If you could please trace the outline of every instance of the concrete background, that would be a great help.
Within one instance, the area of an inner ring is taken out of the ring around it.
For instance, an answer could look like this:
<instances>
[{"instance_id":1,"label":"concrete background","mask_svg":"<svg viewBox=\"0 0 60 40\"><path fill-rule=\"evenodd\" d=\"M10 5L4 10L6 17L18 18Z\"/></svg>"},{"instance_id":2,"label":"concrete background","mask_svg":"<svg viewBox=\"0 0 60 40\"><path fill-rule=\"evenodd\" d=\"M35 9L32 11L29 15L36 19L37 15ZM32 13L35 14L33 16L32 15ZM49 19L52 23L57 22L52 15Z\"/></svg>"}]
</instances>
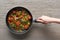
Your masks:
<instances>
[{"instance_id":1,"label":"concrete background","mask_svg":"<svg viewBox=\"0 0 60 40\"><path fill-rule=\"evenodd\" d=\"M60 24L53 24L55 23L45 25L40 23L33 23L32 28L29 32L29 33L22 37L23 36L15 36L13 35L9 32L5 22L5 19L8 11L12 8L17 6L21 6L26 8L29 9L32 14L34 19L41 16L41 15L45 15L53 17L60 18L60 0L0 0L0 40L60 40Z\"/></svg>"}]
</instances>

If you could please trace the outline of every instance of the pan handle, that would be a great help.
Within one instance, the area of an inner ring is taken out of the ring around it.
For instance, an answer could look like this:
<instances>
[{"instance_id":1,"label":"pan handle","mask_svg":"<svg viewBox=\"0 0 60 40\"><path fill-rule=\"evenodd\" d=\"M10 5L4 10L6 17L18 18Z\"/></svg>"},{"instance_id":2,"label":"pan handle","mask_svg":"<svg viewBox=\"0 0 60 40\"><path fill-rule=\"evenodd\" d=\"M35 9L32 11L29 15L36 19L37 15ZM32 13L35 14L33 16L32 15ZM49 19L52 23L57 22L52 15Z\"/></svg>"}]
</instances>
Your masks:
<instances>
[{"instance_id":1,"label":"pan handle","mask_svg":"<svg viewBox=\"0 0 60 40\"><path fill-rule=\"evenodd\" d=\"M37 21L35 18L33 21L34 23L38 23L47 24L46 22Z\"/></svg>"},{"instance_id":2,"label":"pan handle","mask_svg":"<svg viewBox=\"0 0 60 40\"><path fill-rule=\"evenodd\" d=\"M33 21L33 22L38 23L42 23L38 21L37 22L35 18Z\"/></svg>"}]
</instances>

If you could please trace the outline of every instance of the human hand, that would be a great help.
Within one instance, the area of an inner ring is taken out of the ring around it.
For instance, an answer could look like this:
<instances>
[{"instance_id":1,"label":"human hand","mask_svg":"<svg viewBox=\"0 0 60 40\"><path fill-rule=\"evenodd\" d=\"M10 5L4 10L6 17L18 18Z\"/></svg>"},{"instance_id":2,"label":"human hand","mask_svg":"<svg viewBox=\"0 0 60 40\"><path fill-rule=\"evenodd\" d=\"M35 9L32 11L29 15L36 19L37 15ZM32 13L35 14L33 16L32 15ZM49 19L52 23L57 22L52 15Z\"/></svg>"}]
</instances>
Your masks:
<instances>
[{"instance_id":1,"label":"human hand","mask_svg":"<svg viewBox=\"0 0 60 40\"><path fill-rule=\"evenodd\" d=\"M37 21L44 24L53 23L60 23L60 19L47 16L42 16L40 17L39 17L35 20Z\"/></svg>"}]
</instances>

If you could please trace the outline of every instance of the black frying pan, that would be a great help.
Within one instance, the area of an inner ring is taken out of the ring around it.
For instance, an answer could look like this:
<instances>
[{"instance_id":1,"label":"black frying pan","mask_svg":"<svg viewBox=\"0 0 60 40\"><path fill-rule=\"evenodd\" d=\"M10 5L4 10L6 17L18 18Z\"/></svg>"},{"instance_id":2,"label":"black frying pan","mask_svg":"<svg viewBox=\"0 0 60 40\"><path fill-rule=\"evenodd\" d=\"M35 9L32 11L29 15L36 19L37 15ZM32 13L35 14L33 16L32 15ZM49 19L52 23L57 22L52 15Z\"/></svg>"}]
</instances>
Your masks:
<instances>
[{"instance_id":1,"label":"black frying pan","mask_svg":"<svg viewBox=\"0 0 60 40\"><path fill-rule=\"evenodd\" d=\"M33 16L32 15L29 10L23 7L15 7L10 10L9 11L6 16L6 22L7 26L10 31L11 32L15 34L24 34L28 32L31 28L33 26L31 26L33 22ZM31 15L32 19L30 20L31 22L30 27L28 28L29 29L24 32L19 32L13 31L10 27L7 19L10 14L11 11L16 10L20 10L18 11L23 10L21 9L25 10Z\"/></svg>"}]
</instances>

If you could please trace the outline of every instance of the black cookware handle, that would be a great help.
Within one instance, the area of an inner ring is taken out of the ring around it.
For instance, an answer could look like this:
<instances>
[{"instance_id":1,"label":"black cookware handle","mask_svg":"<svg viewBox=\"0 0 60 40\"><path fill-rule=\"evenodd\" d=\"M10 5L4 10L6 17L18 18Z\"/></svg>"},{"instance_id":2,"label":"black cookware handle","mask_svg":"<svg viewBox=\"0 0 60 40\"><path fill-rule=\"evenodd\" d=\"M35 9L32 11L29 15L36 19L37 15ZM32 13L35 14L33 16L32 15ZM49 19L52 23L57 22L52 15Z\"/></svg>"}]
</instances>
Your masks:
<instances>
[{"instance_id":1,"label":"black cookware handle","mask_svg":"<svg viewBox=\"0 0 60 40\"><path fill-rule=\"evenodd\" d=\"M35 20L37 19L33 19L33 22L38 23L42 23L38 21Z\"/></svg>"}]
</instances>

